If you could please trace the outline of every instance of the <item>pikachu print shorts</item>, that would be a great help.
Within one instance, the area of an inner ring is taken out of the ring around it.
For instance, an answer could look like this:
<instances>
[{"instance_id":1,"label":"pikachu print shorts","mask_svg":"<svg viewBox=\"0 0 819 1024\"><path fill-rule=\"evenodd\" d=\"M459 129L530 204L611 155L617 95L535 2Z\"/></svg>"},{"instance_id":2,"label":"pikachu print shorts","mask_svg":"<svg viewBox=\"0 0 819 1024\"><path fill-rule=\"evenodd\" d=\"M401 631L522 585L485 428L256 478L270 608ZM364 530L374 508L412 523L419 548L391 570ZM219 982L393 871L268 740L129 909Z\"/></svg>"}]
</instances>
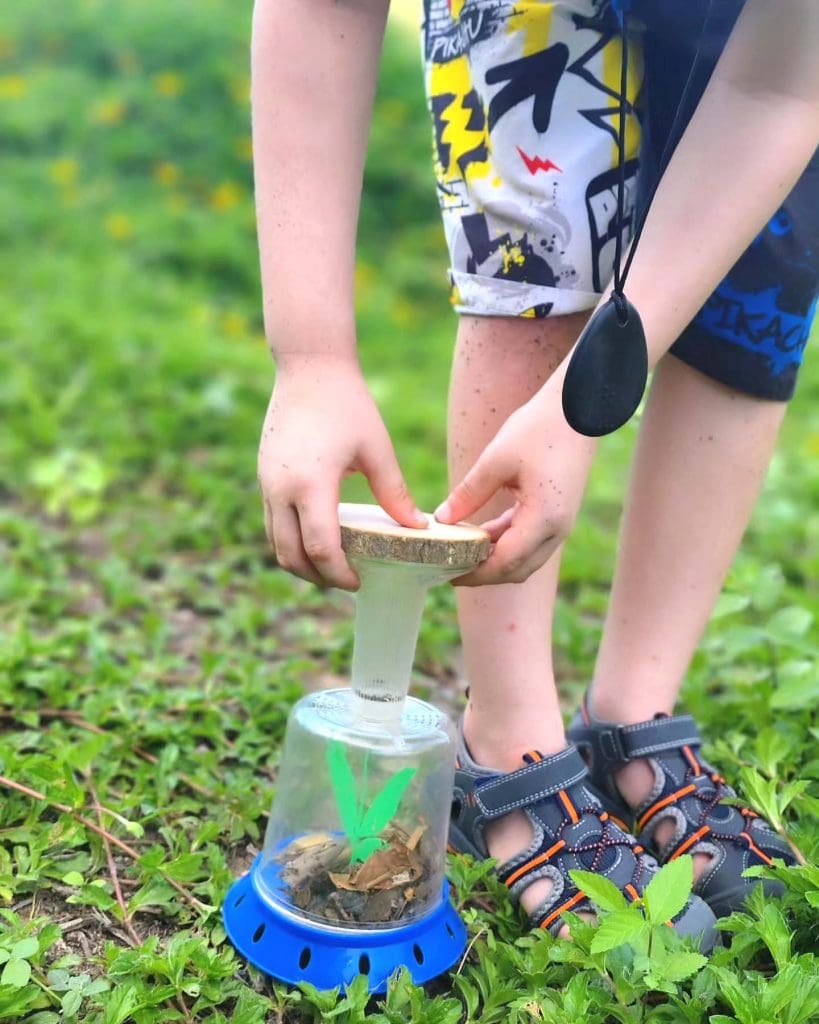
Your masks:
<instances>
[{"instance_id":1,"label":"pikachu print shorts","mask_svg":"<svg viewBox=\"0 0 819 1024\"><path fill-rule=\"evenodd\" d=\"M459 314L544 317L592 309L611 279L617 235L627 244L634 219L659 176L659 165L697 48L703 50L671 147L691 116L742 7L743 0L715 0L704 37L705 0L424 0L422 40L427 98L433 127L436 186L450 258L451 302ZM791 396L816 306L819 276L819 158L815 157L798 186L672 348L675 355L712 377L757 397L783 400ZM629 5L627 112L625 128L626 182L623 218L617 216L618 158L622 40L616 8Z\"/></svg>"}]
</instances>

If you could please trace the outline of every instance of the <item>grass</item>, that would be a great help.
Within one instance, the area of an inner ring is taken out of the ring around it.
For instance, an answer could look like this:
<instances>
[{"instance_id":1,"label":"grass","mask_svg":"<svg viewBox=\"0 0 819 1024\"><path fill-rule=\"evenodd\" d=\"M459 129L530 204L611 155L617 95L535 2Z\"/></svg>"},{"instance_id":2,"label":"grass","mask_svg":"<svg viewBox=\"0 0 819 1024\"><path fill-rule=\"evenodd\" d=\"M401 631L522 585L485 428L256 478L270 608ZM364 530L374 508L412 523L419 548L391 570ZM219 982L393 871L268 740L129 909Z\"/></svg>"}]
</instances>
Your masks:
<instances>
[{"instance_id":1,"label":"grass","mask_svg":"<svg viewBox=\"0 0 819 1024\"><path fill-rule=\"evenodd\" d=\"M256 440L274 371L262 338L252 206L247 94L248 3L73 0L58 6L36 0L0 9L0 140L5 158L0 184L0 683L0 1019L30 1024L160 1022L372 1021L780 1022L798 1024L817 1012L816 908L819 903L816 698L819 595L819 364L810 358L750 531L685 685L686 702L704 725L711 757L784 827L810 863L785 873L785 901L758 902L727 924L734 943L677 981L655 977L658 960L637 963L626 945L596 953L580 924L573 945L523 933L517 915L484 866L453 859L452 874L472 945L460 972L422 992L400 977L385 1000L369 1002L360 982L344 996L270 986L232 954L216 912L228 886L257 850L275 788L275 765L289 707L306 688L344 675L350 659L351 605L346 595L319 593L277 571L265 547L255 476ZM416 495L429 508L444 492L444 406L453 321L445 299L443 244L427 162L429 140L416 48L401 22L390 34L369 161L358 274L362 360ZM632 426L607 442L567 556L556 630L562 690L570 706L590 672L613 558L623 478L634 434ZM451 591L439 587L430 599L418 651L418 692L453 692L456 639Z\"/></svg>"}]
</instances>

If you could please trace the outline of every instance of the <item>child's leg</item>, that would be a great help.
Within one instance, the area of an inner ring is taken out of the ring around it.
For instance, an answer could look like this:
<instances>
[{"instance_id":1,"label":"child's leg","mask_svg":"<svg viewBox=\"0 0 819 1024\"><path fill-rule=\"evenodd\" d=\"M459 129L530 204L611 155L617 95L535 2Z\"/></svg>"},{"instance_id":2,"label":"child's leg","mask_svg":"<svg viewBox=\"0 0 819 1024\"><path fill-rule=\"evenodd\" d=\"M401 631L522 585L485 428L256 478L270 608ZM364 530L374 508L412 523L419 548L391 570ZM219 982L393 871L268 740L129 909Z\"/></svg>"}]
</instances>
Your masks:
<instances>
[{"instance_id":1,"label":"child's leg","mask_svg":"<svg viewBox=\"0 0 819 1024\"><path fill-rule=\"evenodd\" d=\"M559 557L555 557L525 583L478 588L458 588L458 608L470 696L464 722L465 737L473 757L480 763L506 772L521 767L521 754L534 748L548 755L567 746L552 671L550 627L557 583ZM451 379L449 418L449 458L451 483L459 482L507 417L537 391L574 343L585 322L586 313L542 320L518 318L461 317ZM491 854L503 860L517 854L531 842L531 827L523 814L519 812L494 822L486 834ZM552 882L544 878L532 883L523 894L523 906L530 911L549 892ZM506 506L498 500L482 509L483 520L499 515Z\"/></svg>"},{"instance_id":2,"label":"child's leg","mask_svg":"<svg viewBox=\"0 0 819 1024\"><path fill-rule=\"evenodd\" d=\"M765 475L785 409L785 403L760 400L726 387L668 355L657 368L640 430L618 550L616 571L590 698L592 713L601 719L630 724L646 720L658 712L671 713L687 668L718 596L749 519ZM645 760L627 764L617 779L624 797L634 805L647 796L654 778ZM671 821L661 826L673 832ZM658 828L657 840L667 839Z\"/></svg>"}]
</instances>

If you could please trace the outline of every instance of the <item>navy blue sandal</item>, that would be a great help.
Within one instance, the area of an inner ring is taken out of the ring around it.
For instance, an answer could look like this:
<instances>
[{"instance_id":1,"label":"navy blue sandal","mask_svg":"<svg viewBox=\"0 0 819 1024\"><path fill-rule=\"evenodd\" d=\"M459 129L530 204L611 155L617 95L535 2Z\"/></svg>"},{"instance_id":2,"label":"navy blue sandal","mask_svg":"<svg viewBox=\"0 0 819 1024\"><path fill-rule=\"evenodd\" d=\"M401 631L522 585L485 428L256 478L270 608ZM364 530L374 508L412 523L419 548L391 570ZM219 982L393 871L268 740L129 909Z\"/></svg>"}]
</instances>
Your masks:
<instances>
[{"instance_id":1,"label":"navy blue sandal","mask_svg":"<svg viewBox=\"0 0 819 1024\"><path fill-rule=\"evenodd\" d=\"M517 809L526 814L535 836L530 845L513 858L497 865L496 873L515 899L536 879L548 876L554 884L550 893L528 916L530 926L558 933L563 924L562 915L567 911L595 911L593 903L572 881L568 871L576 869L596 872L612 881L632 901L640 897L658 864L628 832L620 828L587 785L588 767L573 745L553 756L544 756L534 749L523 756L523 767L506 775L478 765L469 754L461 730L450 827L450 849L482 860L490 856L484 836L486 825ZM682 934L698 937L702 951L713 949L716 939L714 915L701 899L692 896L672 924Z\"/></svg>"},{"instance_id":2,"label":"navy blue sandal","mask_svg":"<svg viewBox=\"0 0 819 1024\"><path fill-rule=\"evenodd\" d=\"M753 865L770 865L775 857L790 865L796 861L786 841L753 809L724 802L737 794L700 754L701 736L690 715L659 715L648 721L627 726L593 719L585 698L567 733L587 762L593 787L599 792L609 813L617 818L626 830L632 826L638 842L654 853L661 864L687 853L702 853L711 856L711 863L695 882L694 892L704 900L719 918L741 908L754 885L762 883L768 895L780 895L783 887L776 881L742 877L745 870ZM654 773L655 783L648 797L632 812L617 788L614 773L629 761L646 758ZM658 826L669 819L674 822L674 835L661 847L654 838Z\"/></svg>"}]
</instances>

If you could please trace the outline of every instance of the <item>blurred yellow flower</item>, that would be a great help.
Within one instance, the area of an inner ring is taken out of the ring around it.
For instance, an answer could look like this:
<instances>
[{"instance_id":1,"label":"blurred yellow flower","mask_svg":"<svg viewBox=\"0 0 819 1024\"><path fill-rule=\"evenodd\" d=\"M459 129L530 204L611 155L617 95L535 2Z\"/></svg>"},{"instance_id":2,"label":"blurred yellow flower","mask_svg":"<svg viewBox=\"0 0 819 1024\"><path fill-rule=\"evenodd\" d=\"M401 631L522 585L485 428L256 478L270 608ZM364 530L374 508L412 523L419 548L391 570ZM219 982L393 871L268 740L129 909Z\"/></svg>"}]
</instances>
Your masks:
<instances>
[{"instance_id":1,"label":"blurred yellow flower","mask_svg":"<svg viewBox=\"0 0 819 1024\"><path fill-rule=\"evenodd\" d=\"M235 182L229 181L225 181L216 186L210 193L209 202L212 209L219 211L224 211L233 208L240 201L242 193L240 188Z\"/></svg>"},{"instance_id":2,"label":"blurred yellow flower","mask_svg":"<svg viewBox=\"0 0 819 1024\"><path fill-rule=\"evenodd\" d=\"M249 102L250 94L250 77L246 74L232 76L229 85L229 90L232 97L237 103L245 103Z\"/></svg>"},{"instance_id":3,"label":"blurred yellow flower","mask_svg":"<svg viewBox=\"0 0 819 1024\"><path fill-rule=\"evenodd\" d=\"M94 104L91 110L91 117L92 121L99 124L108 125L116 124L121 121L125 113L126 108L124 102L118 99L111 99L107 100L101 100Z\"/></svg>"},{"instance_id":4,"label":"blurred yellow flower","mask_svg":"<svg viewBox=\"0 0 819 1024\"><path fill-rule=\"evenodd\" d=\"M166 187L171 187L177 184L181 177L181 173L177 164L171 162L163 161L153 165L153 178L160 184Z\"/></svg>"},{"instance_id":5,"label":"blurred yellow flower","mask_svg":"<svg viewBox=\"0 0 819 1024\"><path fill-rule=\"evenodd\" d=\"M79 166L77 160L69 157L63 157L52 161L49 167L49 175L52 181L56 184L65 187L73 184L77 181Z\"/></svg>"},{"instance_id":6,"label":"blurred yellow flower","mask_svg":"<svg viewBox=\"0 0 819 1024\"><path fill-rule=\"evenodd\" d=\"M248 135L241 138L237 139L234 145L234 152L236 156L243 160L252 160L253 156L252 136Z\"/></svg>"},{"instance_id":7,"label":"blurred yellow flower","mask_svg":"<svg viewBox=\"0 0 819 1024\"><path fill-rule=\"evenodd\" d=\"M246 335L248 330L248 323L246 317L239 313L234 311L229 311L222 315L220 322L220 327L223 333L229 337L240 337Z\"/></svg>"},{"instance_id":8,"label":"blurred yellow flower","mask_svg":"<svg viewBox=\"0 0 819 1024\"><path fill-rule=\"evenodd\" d=\"M156 92L163 96L171 98L178 96L183 90L184 85L181 76L174 72L167 71L156 74L153 78L153 85Z\"/></svg>"},{"instance_id":9,"label":"blurred yellow flower","mask_svg":"<svg viewBox=\"0 0 819 1024\"><path fill-rule=\"evenodd\" d=\"M354 275L354 285L356 294L360 297L372 290L377 280L377 274L375 269L372 265L360 261L356 263Z\"/></svg>"},{"instance_id":10,"label":"blurred yellow flower","mask_svg":"<svg viewBox=\"0 0 819 1024\"><path fill-rule=\"evenodd\" d=\"M16 99L22 97L27 92L27 84L23 76L19 75L7 75L5 76L0 76L0 99Z\"/></svg>"},{"instance_id":11,"label":"blurred yellow flower","mask_svg":"<svg viewBox=\"0 0 819 1024\"><path fill-rule=\"evenodd\" d=\"M403 100L393 97L387 97L379 101L378 110L378 116L388 123L393 124L401 124L407 121L407 105Z\"/></svg>"},{"instance_id":12,"label":"blurred yellow flower","mask_svg":"<svg viewBox=\"0 0 819 1024\"><path fill-rule=\"evenodd\" d=\"M392 305L390 311L390 317L395 324L400 327L408 327L417 322L417 318L415 309L411 303L404 299L398 298Z\"/></svg>"},{"instance_id":13,"label":"blurred yellow flower","mask_svg":"<svg viewBox=\"0 0 819 1024\"><path fill-rule=\"evenodd\" d=\"M107 216L104 223L105 230L110 237L118 241L129 239L133 234L133 224L130 218L126 214L115 212Z\"/></svg>"}]
</instances>

